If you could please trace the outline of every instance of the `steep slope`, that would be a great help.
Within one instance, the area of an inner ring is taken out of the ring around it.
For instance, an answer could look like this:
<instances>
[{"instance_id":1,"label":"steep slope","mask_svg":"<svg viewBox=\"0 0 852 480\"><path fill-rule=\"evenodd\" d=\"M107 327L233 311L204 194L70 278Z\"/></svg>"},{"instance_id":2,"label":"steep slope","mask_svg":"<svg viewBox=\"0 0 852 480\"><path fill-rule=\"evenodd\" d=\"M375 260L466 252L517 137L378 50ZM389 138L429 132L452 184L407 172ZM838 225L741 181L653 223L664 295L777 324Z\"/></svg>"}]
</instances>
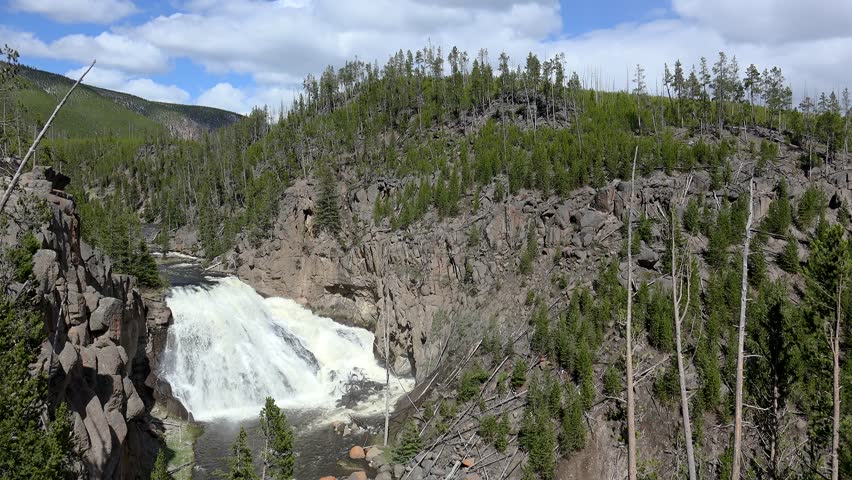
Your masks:
<instances>
[{"instance_id":1,"label":"steep slope","mask_svg":"<svg viewBox=\"0 0 852 480\"><path fill-rule=\"evenodd\" d=\"M609 385L610 370L621 378L623 305L610 305L605 281L607 265L616 265L618 284L626 284L624 217L628 183L616 179L602 187L577 189L564 198L524 190L503 200L492 185L472 195L463 195L458 216L443 219L434 209L403 230L392 229L387 221L374 225L375 206L405 187L388 178L353 187L351 180L337 183L342 230L338 238L321 231L317 219L323 193L317 180L300 181L285 191L270 239L258 245L244 238L222 264L263 292L295 298L322 314L373 329L380 340L386 328L390 330L391 365L396 373L411 373L421 385L437 385L437 391L414 400L423 403L425 419L437 414L438 406L449 401L458 405L458 414L443 418L444 426L455 424L465 437L480 431L483 418L506 412L513 432L523 435L522 410L538 402L527 394L557 377L562 390L577 383L575 359L563 364L555 351L560 324L574 305L594 301L602 336L572 333L570 342L589 342L594 366L590 378L592 393L585 413L590 430L577 452L562 449L557 478L611 478L626 470L621 434L623 409ZM665 388L671 380L670 320L665 320L665 297L672 281L667 275L668 209L673 207L685 221L688 198L706 206L704 222L710 222L707 230L687 234L687 250L697 261L701 301L694 306L711 315L720 272L735 272L740 234L730 232L721 268L711 257L713 230L721 227L720 215L736 216L748 184L746 146L769 132L757 131L731 138L741 153L731 155L731 178L724 186L713 186L710 171L654 173L637 181L635 221L641 240L636 249L638 335L636 351L639 443L644 471L666 477L676 474L680 460L680 420ZM783 200L799 206L810 188L825 192L824 216L832 224L841 220L852 200L852 179L844 168L850 158L810 172L811 180L795 165L801 149L784 143L777 158L756 179L755 224L762 226L779 194L775 187L783 180L789 185ZM706 366L700 362L710 318L695 317L687 342L693 362L688 364L689 390L697 393L694 422L706 424L697 435L703 476L719 475L727 468L723 460L728 441L724 428L727 406L699 403L708 385ZM527 448L512 456L513 448L498 453L487 440L465 441L436 429L425 430L437 442L429 454L419 455L409 467L414 478L445 475L454 463L468 456L491 459L464 472L497 477L506 465L519 477ZM778 267L785 243L784 237L770 236L759 248L764 262L761 283L782 282L798 302L802 293L802 278ZM482 376L482 403L447 400L460 397L467 373L479 365L492 369ZM728 326L722 326L717 353L724 383L734 335ZM528 384L506 394L506 379L519 363L530 367ZM801 221L790 235L804 251L814 224ZM799 425L785 432L785 445L806 441L806 429ZM746 435L750 457L762 456L760 438L755 430ZM541 340L541 307L551 339ZM716 399L731 395L727 387L717 385ZM503 344L514 345L503 364ZM589 288L593 297L581 299Z\"/></svg>"},{"instance_id":2,"label":"steep slope","mask_svg":"<svg viewBox=\"0 0 852 480\"><path fill-rule=\"evenodd\" d=\"M199 139L204 132L228 126L242 117L235 113L209 107L173 104L147 100L128 94L90 86L84 84L73 95L57 119L54 128L68 136L83 137L110 132L123 136L138 135L163 127L176 137L186 139ZM56 103L74 82L67 77L23 66L19 73L25 81L23 89L15 94L28 111L29 120L46 120L51 113Z\"/></svg>"},{"instance_id":3,"label":"steep slope","mask_svg":"<svg viewBox=\"0 0 852 480\"><path fill-rule=\"evenodd\" d=\"M63 191L69 179L51 169L38 168L22 176L20 184L7 206L10 221L4 223L0 245L5 252L19 244L24 236L34 235L38 247L32 256L32 277L22 284L13 282L12 289L18 297L32 295L42 314L45 335L36 364L31 366L31 372L45 375L48 381L49 405L66 404L72 416L74 446L80 457L79 478L119 479L145 478L146 471L153 463L158 441L149 413L154 404L151 389L145 384L149 372L148 355L163 339L172 315L157 292L141 292L134 277L113 272L112 260L99 251L88 246L80 237L81 225L73 197Z\"/></svg>"}]
</instances>

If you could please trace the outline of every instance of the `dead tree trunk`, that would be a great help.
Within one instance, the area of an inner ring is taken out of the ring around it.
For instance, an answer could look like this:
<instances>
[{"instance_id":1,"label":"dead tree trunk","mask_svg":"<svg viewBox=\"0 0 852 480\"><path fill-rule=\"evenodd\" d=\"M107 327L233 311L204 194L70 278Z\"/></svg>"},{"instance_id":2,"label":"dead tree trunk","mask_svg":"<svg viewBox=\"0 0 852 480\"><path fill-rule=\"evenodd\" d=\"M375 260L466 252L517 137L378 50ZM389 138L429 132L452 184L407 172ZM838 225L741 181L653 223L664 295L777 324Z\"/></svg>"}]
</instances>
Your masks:
<instances>
[{"instance_id":1,"label":"dead tree trunk","mask_svg":"<svg viewBox=\"0 0 852 480\"><path fill-rule=\"evenodd\" d=\"M384 438L383 446L387 447L389 434L389 404L390 400L389 393L389 385L390 381L389 366L390 359L389 358L389 326L388 315L385 311L384 334L384 350L386 373L386 381L384 397L385 397L385 415Z\"/></svg>"},{"instance_id":2,"label":"dead tree trunk","mask_svg":"<svg viewBox=\"0 0 852 480\"><path fill-rule=\"evenodd\" d=\"M71 94L83 79L94 66L96 61L94 61L69 90L59 103L36 138L20 164L9 184L0 202L0 213L3 210L23 171L24 166L36 150L40 142L56 116Z\"/></svg>"},{"instance_id":3,"label":"dead tree trunk","mask_svg":"<svg viewBox=\"0 0 852 480\"><path fill-rule=\"evenodd\" d=\"M633 274L632 263L632 216L635 181L635 172L638 149L638 145L635 149L632 170L630 196L628 200L628 219L627 226L628 238L627 253L628 257L627 272L627 302L626 325L626 373L627 407L628 439L628 480L636 480L637 476L635 435L635 424L632 351L632 278Z\"/></svg>"},{"instance_id":4,"label":"dead tree trunk","mask_svg":"<svg viewBox=\"0 0 852 480\"><path fill-rule=\"evenodd\" d=\"M840 346L841 324L841 302L843 283L843 274L841 273L837 286L836 299L836 320L832 344L833 364L833 414L832 437L832 480L839 480L839 454L840 432L840 386L839 382L840 376Z\"/></svg>"},{"instance_id":5,"label":"dead tree trunk","mask_svg":"<svg viewBox=\"0 0 852 480\"><path fill-rule=\"evenodd\" d=\"M736 371L735 404L734 442L731 480L739 480L741 467L742 427L742 403L744 350L748 277L748 260L751 237L751 228L753 213L753 180L749 180L749 202L742 258L742 270L741 307L738 331L737 364Z\"/></svg>"},{"instance_id":6,"label":"dead tree trunk","mask_svg":"<svg viewBox=\"0 0 852 480\"><path fill-rule=\"evenodd\" d=\"M687 268L682 277L677 274L676 213L674 202L672 203L671 233L672 237L671 241L672 255L671 261L673 310L676 340L676 350L681 402L682 416L685 440L688 470L690 480L697 480L694 452L692 439L691 420L689 409L689 400L686 385L685 367L682 355L682 341L681 326L682 320L689 311L691 289L688 259L682 261L682 265ZM681 307L681 301L683 294L683 277L686 277L687 284L686 288L687 292L686 304Z\"/></svg>"}]
</instances>

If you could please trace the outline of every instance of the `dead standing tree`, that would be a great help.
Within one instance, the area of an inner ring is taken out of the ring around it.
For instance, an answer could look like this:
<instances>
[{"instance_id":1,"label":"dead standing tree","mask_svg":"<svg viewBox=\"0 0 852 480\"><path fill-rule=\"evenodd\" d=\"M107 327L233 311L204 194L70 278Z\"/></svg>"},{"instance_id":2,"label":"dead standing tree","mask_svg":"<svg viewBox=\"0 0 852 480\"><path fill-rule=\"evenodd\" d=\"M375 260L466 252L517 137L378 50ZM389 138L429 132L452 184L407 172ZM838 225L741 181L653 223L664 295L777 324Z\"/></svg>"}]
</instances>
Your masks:
<instances>
[{"instance_id":1,"label":"dead standing tree","mask_svg":"<svg viewBox=\"0 0 852 480\"><path fill-rule=\"evenodd\" d=\"M635 181L635 172L638 149L638 145L635 149L632 167L630 195L628 201L628 211L627 232L628 236L627 251L627 301L626 324L626 379L628 442L628 480L636 480L637 476L635 435L635 410L634 406L632 348L632 285L633 281L632 254L632 216Z\"/></svg>"},{"instance_id":2,"label":"dead standing tree","mask_svg":"<svg viewBox=\"0 0 852 480\"><path fill-rule=\"evenodd\" d=\"M742 396L743 384L744 350L747 296L748 290L748 264L749 250L752 233L751 228L753 217L753 179L749 179L749 194L748 215L745 228L745 238L742 256L742 270L741 305L738 332L738 339L736 373L734 439L732 469L731 480L740 480L741 463L743 410L743 401Z\"/></svg>"},{"instance_id":3,"label":"dead standing tree","mask_svg":"<svg viewBox=\"0 0 852 480\"><path fill-rule=\"evenodd\" d=\"M71 94L83 79L94 66L97 61L93 61L91 64L83 73L58 104L53 112L36 138L18 167L7 188L0 202L0 212L2 212L22 174L23 170L29 159L34 153L43 137L46 133L54 119Z\"/></svg>"},{"instance_id":4,"label":"dead standing tree","mask_svg":"<svg viewBox=\"0 0 852 480\"><path fill-rule=\"evenodd\" d=\"M686 384L685 368L682 353L682 331L681 326L683 320L689 312L691 288L690 282L691 270L688 257L682 260L680 273L678 273L677 256L677 230L675 202L673 198L671 208L671 247L672 251L671 264L673 310L676 340L675 345L679 379L682 415L686 449L688 471L690 480L697 480L689 406L689 399ZM686 302L682 303L683 297L684 277L686 281Z\"/></svg>"}]
</instances>

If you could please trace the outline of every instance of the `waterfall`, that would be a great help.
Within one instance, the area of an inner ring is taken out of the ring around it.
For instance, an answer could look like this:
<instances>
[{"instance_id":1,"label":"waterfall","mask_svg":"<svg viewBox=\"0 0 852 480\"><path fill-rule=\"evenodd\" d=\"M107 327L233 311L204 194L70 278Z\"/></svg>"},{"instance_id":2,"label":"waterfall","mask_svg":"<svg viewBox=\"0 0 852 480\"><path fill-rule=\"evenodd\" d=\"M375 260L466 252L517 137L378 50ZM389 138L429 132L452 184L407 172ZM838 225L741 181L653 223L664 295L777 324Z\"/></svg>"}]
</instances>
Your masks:
<instances>
[{"instance_id":1,"label":"waterfall","mask_svg":"<svg viewBox=\"0 0 852 480\"><path fill-rule=\"evenodd\" d=\"M362 393L355 408L362 414L383 412L384 369L373 355L374 334L366 330L342 325L314 314L292 300L281 298L263 298L248 285L233 277L225 277L205 286L184 286L171 289L167 301L175 320L169 331L160 374L171 385L174 396L200 421L221 418L243 419L257 415L267 396L273 397L278 405L285 408L344 410L339 404L344 396L353 397L353 391ZM396 397L413 387L413 380L391 378L391 394Z\"/></svg>"}]
</instances>

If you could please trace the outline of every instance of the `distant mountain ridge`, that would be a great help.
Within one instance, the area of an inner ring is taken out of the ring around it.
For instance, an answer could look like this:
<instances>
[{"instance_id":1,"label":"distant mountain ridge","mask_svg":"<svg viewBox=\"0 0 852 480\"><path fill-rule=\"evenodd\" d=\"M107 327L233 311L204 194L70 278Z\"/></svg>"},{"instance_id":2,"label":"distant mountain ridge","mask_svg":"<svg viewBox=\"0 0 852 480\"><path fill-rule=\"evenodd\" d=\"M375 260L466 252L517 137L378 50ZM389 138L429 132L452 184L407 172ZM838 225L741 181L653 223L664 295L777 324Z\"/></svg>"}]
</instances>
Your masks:
<instances>
[{"instance_id":1,"label":"distant mountain ridge","mask_svg":"<svg viewBox=\"0 0 852 480\"><path fill-rule=\"evenodd\" d=\"M171 134L184 139L199 139L205 132L231 125L243 116L239 114L211 107L175 104L147 100L133 95L88 85L84 83L74 93L54 123L54 129L58 134L73 137L79 137L108 132L122 136L131 136L164 128ZM24 84L17 95L30 120L46 120L61 97L75 82L64 76L21 65L20 74Z\"/></svg>"}]
</instances>

